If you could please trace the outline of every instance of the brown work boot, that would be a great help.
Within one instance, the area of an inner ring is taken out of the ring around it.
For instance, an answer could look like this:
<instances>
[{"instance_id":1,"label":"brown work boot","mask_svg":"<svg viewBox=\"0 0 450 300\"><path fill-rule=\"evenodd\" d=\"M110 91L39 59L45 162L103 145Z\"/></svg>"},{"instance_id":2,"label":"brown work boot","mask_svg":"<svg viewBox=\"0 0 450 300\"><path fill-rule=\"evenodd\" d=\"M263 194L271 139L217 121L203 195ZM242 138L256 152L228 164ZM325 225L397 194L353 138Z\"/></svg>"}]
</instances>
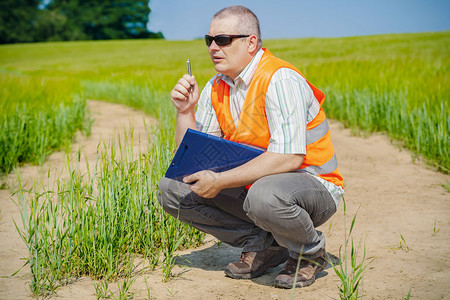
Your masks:
<instances>
[{"instance_id":1,"label":"brown work boot","mask_svg":"<svg viewBox=\"0 0 450 300\"><path fill-rule=\"evenodd\" d=\"M268 268L276 266L286 261L289 256L289 252L286 248L279 246L272 246L264 250L255 252L242 252L241 256L240 261L231 263L227 266L225 270L225 274L230 277L236 279L249 279L257 277L262 275Z\"/></svg>"},{"instance_id":2,"label":"brown work boot","mask_svg":"<svg viewBox=\"0 0 450 300\"><path fill-rule=\"evenodd\" d=\"M298 260L290 257L286 264L278 275L276 276L274 284L276 287L283 288L292 288L295 284L295 287L303 287L311 285L315 280L317 273L325 268L327 264L325 257L326 252L324 250L321 255L316 258L307 260L308 259L301 259L297 277L295 282L295 276L298 264Z\"/></svg>"}]
</instances>

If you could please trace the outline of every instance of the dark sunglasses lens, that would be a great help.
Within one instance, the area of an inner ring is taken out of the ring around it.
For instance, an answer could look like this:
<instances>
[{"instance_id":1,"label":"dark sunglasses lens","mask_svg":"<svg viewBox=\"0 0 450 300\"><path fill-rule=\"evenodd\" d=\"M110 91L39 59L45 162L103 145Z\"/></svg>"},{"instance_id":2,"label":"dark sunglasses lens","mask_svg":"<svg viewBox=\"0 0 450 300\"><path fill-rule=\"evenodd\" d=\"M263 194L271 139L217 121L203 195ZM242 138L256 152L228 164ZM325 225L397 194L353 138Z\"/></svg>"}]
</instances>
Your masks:
<instances>
[{"instance_id":1,"label":"dark sunglasses lens","mask_svg":"<svg viewBox=\"0 0 450 300\"><path fill-rule=\"evenodd\" d=\"M207 35L205 35L205 41L207 46L209 47L211 44L213 40L213 38L211 36Z\"/></svg>"},{"instance_id":2,"label":"dark sunglasses lens","mask_svg":"<svg viewBox=\"0 0 450 300\"><path fill-rule=\"evenodd\" d=\"M215 39L217 45L220 46L225 46L230 44L232 40L229 36L216 36Z\"/></svg>"},{"instance_id":3,"label":"dark sunglasses lens","mask_svg":"<svg viewBox=\"0 0 450 300\"><path fill-rule=\"evenodd\" d=\"M212 41L215 41L218 46L225 46L230 44L232 40L233 39L229 36L217 36L213 37L208 35L205 35L205 42L208 47L212 44Z\"/></svg>"}]
</instances>

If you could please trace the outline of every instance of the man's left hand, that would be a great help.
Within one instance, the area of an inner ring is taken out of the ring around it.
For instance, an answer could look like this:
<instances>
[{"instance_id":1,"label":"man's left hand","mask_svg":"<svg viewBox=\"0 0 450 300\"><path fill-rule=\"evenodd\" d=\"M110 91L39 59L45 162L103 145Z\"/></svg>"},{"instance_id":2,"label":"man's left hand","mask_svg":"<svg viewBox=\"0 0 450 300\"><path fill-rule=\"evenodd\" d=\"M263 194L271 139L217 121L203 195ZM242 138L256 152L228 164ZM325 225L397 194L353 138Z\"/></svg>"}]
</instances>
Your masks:
<instances>
[{"instance_id":1,"label":"man's left hand","mask_svg":"<svg viewBox=\"0 0 450 300\"><path fill-rule=\"evenodd\" d=\"M191 191L200 196L206 198L214 198L222 189L219 178L219 174L209 170L203 170L205 171L200 171L184 178L183 181L185 183L191 184L190 189Z\"/></svg>"}]
</instances>

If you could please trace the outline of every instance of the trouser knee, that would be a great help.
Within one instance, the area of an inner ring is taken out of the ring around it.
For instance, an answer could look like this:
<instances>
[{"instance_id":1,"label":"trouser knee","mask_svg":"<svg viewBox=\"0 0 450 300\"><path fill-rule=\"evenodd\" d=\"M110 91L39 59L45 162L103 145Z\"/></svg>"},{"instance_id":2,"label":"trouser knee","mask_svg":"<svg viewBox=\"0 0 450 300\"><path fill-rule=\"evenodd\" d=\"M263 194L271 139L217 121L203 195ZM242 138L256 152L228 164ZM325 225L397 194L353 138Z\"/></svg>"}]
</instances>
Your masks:
<instances>
[{"instance_id":1,"label":"trouser knee","mask_svg":"<svg viewBox=\"0 0 450 300\"><path fill-rule=\"evenodd\" d=\"M165 211L171 215L175 217L179 214L178 213L179 201L174 201L174 199L180 198L178 197L174 197L174 191L173 193L174 186L174 184L173 180L171 180L165 177L164 177L160 180L159 185L159 189L157 192L157 198L159 203L163 209Z\"/></svg>"},{"instance_id":2,"label":"trouser knee","mask_svg":"<svg viewBox=\"0 0 450 300\"><path fill-rule=\"evenodd\" d=\"M244 203L244 209L250 219L258 226L266 230L268 230L263 224L267 225L276 220L276 216L274 214L276 207L280 205L276 203L278 200L271 189L270 186L265 183L264 180L259 180L252 185L248 192L246 199Z\"/></svg>"}]
</instances>

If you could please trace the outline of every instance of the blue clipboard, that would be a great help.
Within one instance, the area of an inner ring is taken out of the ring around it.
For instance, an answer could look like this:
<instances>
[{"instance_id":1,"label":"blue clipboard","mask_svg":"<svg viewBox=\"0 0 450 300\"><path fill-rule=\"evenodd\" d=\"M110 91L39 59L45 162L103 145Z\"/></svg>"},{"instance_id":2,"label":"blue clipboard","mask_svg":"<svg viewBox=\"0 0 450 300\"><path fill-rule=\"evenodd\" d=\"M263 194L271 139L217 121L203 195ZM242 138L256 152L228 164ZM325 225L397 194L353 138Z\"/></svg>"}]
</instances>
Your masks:
<instances>
[{"instance_id":1,"label":"blue clipboard","mask_svg":"<svg viewBox=\"0 0 450 300\"><path fill-rule=\"evenodd\" d=\"M182 141L177 150L165 174L166 177L182 181L183 177L202 170L211 170L217 172L222 172L234 168L247 162L263 153L265 151L254 148L194 130L188 129L185 134Z\"/></svg>"}]
</instances>

